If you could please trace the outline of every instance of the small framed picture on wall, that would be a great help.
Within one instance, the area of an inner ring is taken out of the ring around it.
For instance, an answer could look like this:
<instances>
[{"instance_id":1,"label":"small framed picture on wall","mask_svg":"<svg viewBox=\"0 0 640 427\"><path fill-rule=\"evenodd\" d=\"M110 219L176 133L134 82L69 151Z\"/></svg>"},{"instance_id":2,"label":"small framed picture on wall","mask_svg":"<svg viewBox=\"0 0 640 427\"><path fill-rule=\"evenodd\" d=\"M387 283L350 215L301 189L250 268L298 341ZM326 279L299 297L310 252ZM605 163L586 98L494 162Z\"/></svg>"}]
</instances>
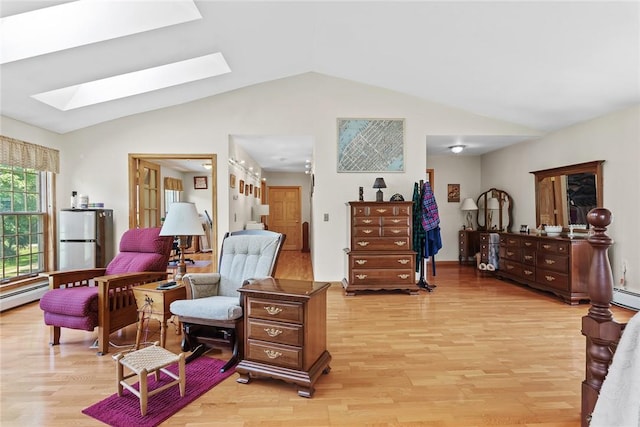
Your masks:
<instances>
[{"instance_id":1,"label":"small framed picture on wall","mask_svg":"<svg viewBox=\"0 0 640 427\"><path fill-rule=\"evenodd\" d=\"M447 186L448 198L448 202L460 202L460 184L448 184Z\"/></svg>"},{"instance_id":2,"label":"small framed picture on wall","mask_svg":"<svg viewBox=\"0 0 640 427\"><path fill-rule=\"evenodd\" d=\"M206 189L208 188L207 177L205 176L195 176L194 179L194 189Z\"/></svg>"},{"instance_id":3,"label":"small framed picture on wall","mask_svg":"<svg viewBox=\"0 0 640 427\"><path fill-rule=\"evenodd\" d=\"M239 186L238 190L240 194L244 194L244 190L245 184L244 180L239 180Z\"/></svg>"}]
</instances>

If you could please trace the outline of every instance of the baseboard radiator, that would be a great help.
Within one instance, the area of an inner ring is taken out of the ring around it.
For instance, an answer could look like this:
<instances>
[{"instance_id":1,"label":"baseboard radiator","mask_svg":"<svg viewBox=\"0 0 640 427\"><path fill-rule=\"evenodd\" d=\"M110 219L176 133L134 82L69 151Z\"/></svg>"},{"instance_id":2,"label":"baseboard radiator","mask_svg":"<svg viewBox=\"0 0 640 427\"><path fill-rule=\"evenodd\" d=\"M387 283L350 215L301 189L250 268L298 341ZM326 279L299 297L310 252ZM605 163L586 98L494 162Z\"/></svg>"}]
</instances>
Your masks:
<instances>
[{"instance_id":1,"label":"baseboard radiator","mask_svg":"<svg viewBox=\"0 0 640 427\"><path fill-rule=\"evenodd\" d=\"M0 296L0 311L4 311L28 303L39 300L48 289L48 281L43 281L45 282L36 283L15 289L11 291L4 293Z\"/></svg>"},{"instance_id":2,"label":"baseboard radiator","mask_svg":"<svg viewBox=\"0 0 640 427\"><path fill-rule=\"evenodd\" d=\"M640 311L640 294L621 289L613 289L613 295L612 304L622 307L637 311Z\"/></svg>"}]
</instances>

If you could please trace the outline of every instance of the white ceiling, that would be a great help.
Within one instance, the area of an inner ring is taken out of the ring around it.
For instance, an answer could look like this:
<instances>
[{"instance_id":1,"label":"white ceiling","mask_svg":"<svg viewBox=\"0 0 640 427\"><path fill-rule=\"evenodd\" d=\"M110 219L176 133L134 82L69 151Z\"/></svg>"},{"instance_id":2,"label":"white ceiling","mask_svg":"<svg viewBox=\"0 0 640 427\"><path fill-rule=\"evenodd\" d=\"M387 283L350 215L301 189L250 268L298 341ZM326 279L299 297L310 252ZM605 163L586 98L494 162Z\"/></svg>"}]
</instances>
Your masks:
<instances>
[{"instance_id":1,"label":"white ceiling","mask_svg":"<svg viewBox=\"0 0 640 427\"><path fill-rule=\"evenodd\" d=\"M330 2L218 1L195 1L203 19L0 65L0 114L61 134L120 117L187 102L263 82L308 72L316 72L377 86L547 132L640 103L640 2L574 1L419 2L377 1ZM36 93L221 51L232 71L228 74L74 110L61 112L30 97ZM441 135L427 138L431 154L443 153L461 137L470 154L481 154L521 140L516 136L499 139L480 136ZM2 17L66 2L48 1L0 0ZM264 157L253 157L262 164Z\"/></svg>"}]
</instances>

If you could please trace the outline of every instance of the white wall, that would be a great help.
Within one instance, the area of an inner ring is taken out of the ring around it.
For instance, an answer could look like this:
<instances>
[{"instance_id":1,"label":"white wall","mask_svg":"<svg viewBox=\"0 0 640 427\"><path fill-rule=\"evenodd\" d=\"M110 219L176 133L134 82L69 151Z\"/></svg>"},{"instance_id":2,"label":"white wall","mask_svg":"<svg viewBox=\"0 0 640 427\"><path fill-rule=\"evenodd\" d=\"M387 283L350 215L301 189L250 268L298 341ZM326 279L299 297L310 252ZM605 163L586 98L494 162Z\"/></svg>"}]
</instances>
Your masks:
<instances>
[{"instance_id":1,"label":"white wall","mask_svg":"<svg viewBox=\"0 0 640 427\"><path fill-rule=\"evenodd\" d=\"M466 213L461 211L460 207L464 199L470 197L475 201L481 192L489 188L483 189L479 177L481 173L481 156L470 156L460 155L458 156L427 156L427 168L434 169L434 181L432 187L436 200L441 221L440 225L443 242L443 247L435 257L436 261L441 260L457 260L459 254L457 241L458 237L458 232L466 222ZM447 202L447 184L460 184L460 202ZM477 225L475 212L473 218L474 229Z\"/></svg>"},{"instance_id":2,"label":"white wall","mask_svg":"<svg viewBox=\"0 0 640 427\"><path fill-rule=\"evenodd\" d=\"M314 73L309 73L250 87L177 106L126 117L66 134L59 139L64 146L57 191L59 195L67 195L73 189L90 195L93 200L100 200L115 211L116 236L121 235L128 226L128 180L127 161L129 153L216 153L218 157L217 175L219 212L215 213L220 239L231 226L228 215L229 185L229 170L225 165L228 158L230 135L310 135L315 140L314 157L315 188L313 198L312 218L321 218L324 213L329 213L329 221L312 221L314 275L317 280L340 281L345 275L344 249L347 232L346 201L357 200L359 185L364 187L365 200L374 200L375 192L371 186L377 176L384 176L387 186L385 196L400 193L410 200L414 183L424 178L427 165L425 141L426 135L511 135L536 134L532 130L390 91ZM340 117L406 118L405 151L405 173L336 173L337 137L336 120ZM50 141L21 138L49 146L58 143L58 136L51 135ZM456 238L444 242L446 250L457 248ZM5 135L18 138L21 130L13 128ZM453 227L458 228L461 218L457 212ZM437 172L436 185L448 183L441 181Z\"/></svg>"},{"instance_id":3,"label":"white wall","mask_svg":"<svg viewBox=\"0 0 640 427\"><path fill-rule=\"evenodd\" d=\"M482 185L485 190L495 186L508 192L514 199L514 224L535 225L535 197L534 176L528 172L597 160L605 160L603 167L603 184L604 206L613 212L614 220L609 229L609 235L616 241L609 252L615 283L620 284L622 259L629 261L626 276L628 290L640 293L640 229L638 225L640 216L640 120L640 105L554 132L538 140L519 144L482 156Z\"/></svg>"},{"instance_id":4,"label":"white wall","mask_svg":"<svg viewBox=\"0 0 640 427\"><path fill-rule=\"evenodd\" d=\"M229 164L227 161L219 160L219 167L227 170L228 174L235 174L235 188L230 188L229 183L230 176L227 177L228 201L229 201L228 212L229 228L222 231L222 237L226 231L234 231L243 230L249 221L255 221L255 216L254 212L257 206L261 204L260 199L245 193L240 194L240 181L243 181L245 185L261 186L260 179L262 172L260 167L251 156L248 155L244 149L234 142L233 136L230 136L229 147L229 156L238 161L245 162L242 164ZM219 205L221 210L220 215L224 215L224 206Z\"/></svg>"}]
</instances>

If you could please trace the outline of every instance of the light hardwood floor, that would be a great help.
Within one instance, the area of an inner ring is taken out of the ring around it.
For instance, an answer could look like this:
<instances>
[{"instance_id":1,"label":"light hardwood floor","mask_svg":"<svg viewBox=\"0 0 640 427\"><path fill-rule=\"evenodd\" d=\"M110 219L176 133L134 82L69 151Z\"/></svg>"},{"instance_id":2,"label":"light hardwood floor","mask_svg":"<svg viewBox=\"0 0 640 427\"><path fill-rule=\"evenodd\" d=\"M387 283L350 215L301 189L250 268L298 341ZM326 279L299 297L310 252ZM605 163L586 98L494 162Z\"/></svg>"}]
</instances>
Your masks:
<instances>
[{"instance_id":1,"label":"light hardwood floor","mask_svg":"<svg viewBox=\"0 0 640 427\"><path fill-rule=\"evenodd\" d=\"M331 372L319 379L312 399L299 397L293 385L273 380L255 380L248 384L237 384L235 374L169 419L162 425L183 426L491 426L496 425L579 426L580 386L583 377L585 341L580 332L581 319L589 306L569 306L552 297L510 283L478 275L474 268L451 263L439 265L436 278L429 278L429 283L438 285L434 292L412 296L401 293L368 293L346 298L339 283L334 283L328 291L328 349L332 355ZM102 424L82 414L81 410L115 392L115 363L110 355L99 357L90 347L97 334L63 329L60 346L48 347L48 331L36 302L5 312L0 315L1 395L1 426L97 426ZM311 280L309 254L282 252L276 276ZM111 336L113 344L128 345L135 341L135 325ZM166 345L171 351L179 352L180 336L170 330ZM628 319L632 313L614 307L617 318ZM229 357L227 351L202 357ZM147 340L159 339L155 328Z\"/></svg>"}]
</instances>

